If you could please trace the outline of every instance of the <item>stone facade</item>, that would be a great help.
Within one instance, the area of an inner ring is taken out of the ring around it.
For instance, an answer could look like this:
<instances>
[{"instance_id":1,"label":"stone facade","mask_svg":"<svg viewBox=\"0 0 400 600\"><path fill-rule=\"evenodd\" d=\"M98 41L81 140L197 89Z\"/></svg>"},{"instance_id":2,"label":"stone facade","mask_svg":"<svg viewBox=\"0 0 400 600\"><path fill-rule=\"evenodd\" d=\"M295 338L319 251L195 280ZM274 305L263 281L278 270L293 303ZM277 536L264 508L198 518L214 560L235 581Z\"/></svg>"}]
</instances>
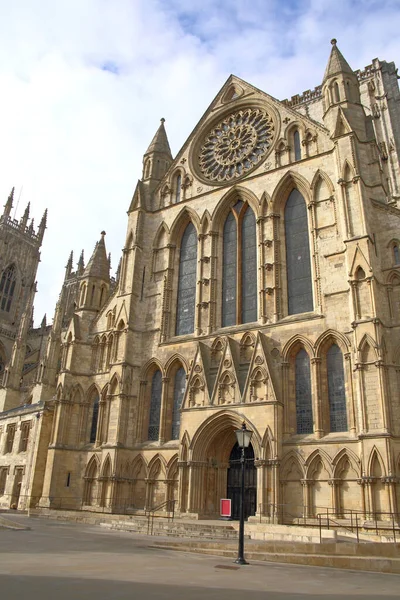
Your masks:
<instances>
[{"instance_id":1,"label":"stone facade","mask_svg":"<svg viewBox=\"0 0 400 600\"><path fill-rule=\"evenodd\" d=\"M46 464L41 481L40 501L32 491L31 506L137 512L174 500L180 515L210 517L219 514L219 499L235 494L232 480L235 431L244 421L253 434L249 465L254 478L248 487L253 496L247 513L276 520L328 511L340 517L350 511L381 514L400 511L400 195L399 191L400 99L395 65L376 59L362 72L353 72L334 42L321 87L281 102L232 75L217 95L176 157L172 159L163 120L143 158L143 172L129 207L126 241L116 279L111 279L103 233L86 268L82 258L75 273L70 259L52 327L31 391L33 405L44 406L52 423L49 443L43 443ZM14 422L10 411L0 416L4 436L7 419ZM1 455L0 466L7 467L8 454ZM38 441L48 435L37 431Z\"/></svg>"}]
</instances>

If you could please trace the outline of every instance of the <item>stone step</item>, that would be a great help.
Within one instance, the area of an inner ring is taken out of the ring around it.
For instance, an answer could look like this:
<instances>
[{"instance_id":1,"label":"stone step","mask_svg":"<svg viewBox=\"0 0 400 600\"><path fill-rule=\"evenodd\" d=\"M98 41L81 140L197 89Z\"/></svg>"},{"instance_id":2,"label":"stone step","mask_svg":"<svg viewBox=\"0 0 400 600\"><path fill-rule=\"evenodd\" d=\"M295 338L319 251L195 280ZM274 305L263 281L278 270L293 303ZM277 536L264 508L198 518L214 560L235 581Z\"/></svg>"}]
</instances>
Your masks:
<instances>
[{"instance_id":1,"label":"stone step","mask_svg":"<svg viewBox=\"0 0 400 600\"><path fill-rule=\"evenodd\" d=\"M399 548L395 548L398 557L381 556L373 554L369 556L336 553L336 549L341 544L328 544L325 550L330 549L330 552L321 553L322 545L318 545L318 552L304 552L306 544L299 544L290 551L287 544L284 551L274 550L265 548L262 550L250 544L245 550L245 558L249 561L276 562L312 566L328 567L364 571L400 574L400 561ZM225 544L222 546L217 544L154 542L153 547L169 550L181 551L236 558L237 554L237 548L229 547ZM360 544L356 547L364 546Z\"/></svg>"}]
</instances>

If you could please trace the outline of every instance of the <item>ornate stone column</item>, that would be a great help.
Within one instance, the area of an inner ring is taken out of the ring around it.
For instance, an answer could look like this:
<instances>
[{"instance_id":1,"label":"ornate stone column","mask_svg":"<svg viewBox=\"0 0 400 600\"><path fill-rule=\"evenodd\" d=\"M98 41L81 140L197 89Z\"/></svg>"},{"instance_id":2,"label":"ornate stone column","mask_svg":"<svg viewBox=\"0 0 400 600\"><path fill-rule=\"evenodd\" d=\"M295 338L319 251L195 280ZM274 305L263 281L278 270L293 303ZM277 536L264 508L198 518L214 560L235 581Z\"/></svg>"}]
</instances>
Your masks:
<instances>
[{"instance_id":1,"label":"ornate stone column","mask_svg":"<svg viewBox=\"0 0 400 600\"><path fill-rule=\"evenodd\" d=\"M312 398L314 399L313 406L315 417L315 428L314 432L317 439L320 439L324 434L324 408L322 400L322 393L320 377L321 365L321 359L316 357L311 359L312 376L311 380L312 386Z\"/></svg>"},{"instance_id":2,"label":"ornate stone column","mask_svg":"<svg viewBox=\"0 0 400 600\"><path fill-rule=\"evenodd\" d=\"M311 482L310 481L306 479L302 479L301 481L303 492L303 515L305 518L309 518L311 516L310 511L310 491L309 486Z\"/></svg>"},{"instance_id":3,"label":"ornate stone column","mask_svg":"<svg viewBox=\"0 0 400 600\"><path fill-rule=\"evenodd\" d=\"M268 508L266 505L266 491L265 487L266 481L265 482L266 467L267 461L261 459L255 459L254 464L257 470L257 489L256 512L256 516L265 516L268 512Z\"/></svg>"}]
</instances>

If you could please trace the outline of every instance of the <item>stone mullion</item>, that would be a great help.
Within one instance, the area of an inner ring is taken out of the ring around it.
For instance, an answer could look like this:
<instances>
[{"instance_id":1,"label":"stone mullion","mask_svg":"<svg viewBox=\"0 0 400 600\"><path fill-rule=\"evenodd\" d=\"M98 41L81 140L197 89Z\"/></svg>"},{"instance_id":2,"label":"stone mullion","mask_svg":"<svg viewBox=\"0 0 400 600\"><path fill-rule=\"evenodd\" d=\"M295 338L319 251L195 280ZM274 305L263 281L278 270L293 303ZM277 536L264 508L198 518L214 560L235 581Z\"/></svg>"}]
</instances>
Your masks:
<instances>
[{"instance_id":1,"label":"stone mullion","mask_svg":"<svg viewBox=\"0 0 400 600\"><path fill-rule=\"evenodd\" d=\"M303 517L308 518L310 517L310 513L309 492L309 486L310 482L306 479L302 479L301 482L302 486L303 498Z\"/></svg>"},{"instance_id":2,"label":"stone mullion","mask_svg":"<svg viewBox=\"0 0 400 600\"><path fill-rule=\"evenodd\" d=\"M167 425L168 407L169 393L169 383L170 379L166 377L162 377L162 382L161 405L160 412L159 435L159 440L160 444L164 444L167 440L167 433L166 429Z\"/></svg>"},{"instance_id":3,"label":"stone mullion","mask_svg":"<svg viewBox=\"0 0 400 600\"><path fill-rule=\"evenodd\" d=\"M315 430L314 432L317 439L319 439L324 435L325 429L325 423L326 419L325 416L327 408L324 401L326 397L322 390L321 371L321 358L312 358L311 363L312 375L311 379L312 401L312 405L315 416Z\"/></svg>"}]
</instances>

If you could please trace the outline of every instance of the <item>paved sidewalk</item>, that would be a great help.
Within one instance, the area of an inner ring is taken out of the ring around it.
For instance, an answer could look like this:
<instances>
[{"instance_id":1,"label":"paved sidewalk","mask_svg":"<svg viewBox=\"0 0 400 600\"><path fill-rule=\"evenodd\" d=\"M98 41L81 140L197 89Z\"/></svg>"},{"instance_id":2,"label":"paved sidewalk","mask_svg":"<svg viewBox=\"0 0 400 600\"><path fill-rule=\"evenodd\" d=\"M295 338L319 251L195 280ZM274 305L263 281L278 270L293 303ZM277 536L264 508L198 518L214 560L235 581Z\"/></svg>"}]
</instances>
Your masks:
<instances>
[{"instance_id":1,"label":"paved sidewalk","mask_svg":"<svg viewBox=\"0 0 400 600\"><path fill-rule=\"evenodd\" d=\"M0 530L0 587L2 600L19 600L24 597L33 600L117 600L133 599L148 600L177 598L184 600L243 600L247 591L251 600L316 600L400 598L400 576L268 563L256 563L239 568L229 559L150 548L154 538L77 524L64 523L13 515L13 520L29 526L30 530Z\"/></svg>"}]
</instances>

